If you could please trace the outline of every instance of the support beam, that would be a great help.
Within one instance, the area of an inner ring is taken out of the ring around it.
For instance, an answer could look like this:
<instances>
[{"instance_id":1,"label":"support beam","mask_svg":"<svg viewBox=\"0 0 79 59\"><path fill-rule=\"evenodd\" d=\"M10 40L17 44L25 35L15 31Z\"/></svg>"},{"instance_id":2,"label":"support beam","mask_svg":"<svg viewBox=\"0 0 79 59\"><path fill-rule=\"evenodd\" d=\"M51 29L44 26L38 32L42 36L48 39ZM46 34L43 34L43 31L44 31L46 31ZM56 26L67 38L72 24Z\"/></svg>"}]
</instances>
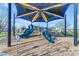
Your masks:
<instances>
[{"instance_id":1,"label":"support beam","mask_svg":"<svg viewBox=\"0 0 79 59\"><path fill-rule=\"evenodd\" d=\"M77 13L78 9L78 4L76 3L74 3L74 45L77 46L78 45L78 41L77 38L78 40L77 31L77 15L78 11Z\"/></svg>"},{"instance_id":2,"label":"support beam","mask_svg":"<svg viewBox=\"0 0 79 59\"><path fill-rule=\"evenodd\" d=\"M11 3L8 3L8 47L11 47Z\"/></svg>"},{"instance_id":3,"label":"support beam","mask_svg":"<svg viewBox=\"0 0 79 59\"><path fill-rule=\"evenodd\" d=\"M15 14L13 14L13 36L15 36Z\"/></svg>"},{"instance_id":4,"label":"support beam","mask_svg":"<svg viewBox=\"0 0 79 59\"><path fill-rule=\"evenodd\" d=\"M67 24L66 15L64 15L64 27L65 25L64 30L64 34L66 38L67 35Z\"/></svg>"}]
</instances>

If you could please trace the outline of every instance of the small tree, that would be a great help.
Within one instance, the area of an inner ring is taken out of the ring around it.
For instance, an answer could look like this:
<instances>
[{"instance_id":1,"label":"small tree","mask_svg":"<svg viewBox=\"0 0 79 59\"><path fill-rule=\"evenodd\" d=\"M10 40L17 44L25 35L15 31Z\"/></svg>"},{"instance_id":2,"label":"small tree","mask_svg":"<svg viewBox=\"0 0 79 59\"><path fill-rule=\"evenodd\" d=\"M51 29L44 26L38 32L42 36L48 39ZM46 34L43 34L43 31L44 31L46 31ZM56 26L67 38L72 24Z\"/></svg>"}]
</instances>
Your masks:
<instances>
[{"instance_id":1,"label":"small tree","mask_svg":"<svg viewBox=\"0 0 79 59\"><path fill-rule=\"evenodd\" d=\"M64 20L61 20L57 22L54 26L60 30L63 31L64 29L65 23L64 25ZM66 25L67 29L71 28L70 27L70 23L68 21Z\"/></svg>"}]
</instances>

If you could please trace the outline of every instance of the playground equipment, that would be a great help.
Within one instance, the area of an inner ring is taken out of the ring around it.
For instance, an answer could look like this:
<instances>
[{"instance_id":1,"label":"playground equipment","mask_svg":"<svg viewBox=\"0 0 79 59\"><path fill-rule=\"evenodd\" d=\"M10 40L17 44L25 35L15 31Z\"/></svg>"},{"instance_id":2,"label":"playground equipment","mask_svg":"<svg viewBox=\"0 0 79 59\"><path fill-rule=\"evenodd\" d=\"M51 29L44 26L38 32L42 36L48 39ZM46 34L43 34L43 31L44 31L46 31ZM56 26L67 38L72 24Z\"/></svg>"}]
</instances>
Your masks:
<instances>
[{"instance_id":1,"label":"playground equipment","mask_svg":"<svg viewBox=\"0 0 79 59\"><path fill-rule=\"evenodd\" d=\"M54 43L54 38L52 38L52 37L48 31L48 22L53 21L57 19L61 19L64 18L64 14L65 14L67 7L68 9L69 4L59 4L61 3L56 4L52 3L54 4L50 3L51 4L47 3L42 3L44 4L40 3L39 4L35 3L19 3L21 4L16 3L15 6L16 4L17 12L17 17L20 18L33 22L43 22L47 23L47 28L44 32L43 30L43 35L50 43ZM31 30L28 29L30 28L26 29L24 33L22 35L18 35L23 38L23 37L27 37L33 32L32 28ZM17 46L18 46L18 40L17 42ZM66 26L66 25L65 24L65 26ZM18 48L19 47L17 47L17 48Z\"/></svg>"},{"instance_id":2,"label":"playground equipment","mask_svg":"<svg viewBox=\"0 0 79 59\"><path fill-rule=\"evenodd\" d=\"M48 32L47 28L45 28L42 34L43 34L43 35L49 42L50 43L54 43L54 40L55 38L51 36L52 35Z\"/></svg>"},{"instance_id":3,"label":"playground equipment","mask_svg":"<svg viewBox=\"0 0 79 59\"><path fill-rule=\"evenodd\" d=\"M33 31L33 25L32 25L28 26L28 27L24 32L23 34L19 35L21 38L25 38L29 37L29 36Z\"/></svg>"},{"instance_id":4,"label":"playground equipment","mask_svg":"<svg viewBox=\"0 0 79 59\"><path fill-rule=\"evenodd\" d=\"M29 34L32 34L33 30L33 25L29 25L31 26L28 26L28 28L26 28L24 32L22 34L18 35L16 35L16 39L19 40L22 38L27 38L31 35Z\"/></svg>"}]
</instances>

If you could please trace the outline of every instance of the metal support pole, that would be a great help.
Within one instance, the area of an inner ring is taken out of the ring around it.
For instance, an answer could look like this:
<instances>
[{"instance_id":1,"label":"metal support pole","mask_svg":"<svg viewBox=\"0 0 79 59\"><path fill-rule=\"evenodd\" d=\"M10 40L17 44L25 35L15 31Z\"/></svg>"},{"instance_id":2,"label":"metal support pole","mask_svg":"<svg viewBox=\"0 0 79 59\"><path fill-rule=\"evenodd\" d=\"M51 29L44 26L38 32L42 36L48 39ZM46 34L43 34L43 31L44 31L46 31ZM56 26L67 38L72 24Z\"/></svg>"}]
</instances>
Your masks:
<instances>
[{"instance_id":1,"label":"metal support pole","mask_svg":"<svg viewBox=\"0 0 79 59\"><path fill-rule=\"evenodd\" d=\"M64 30L64 34L66 38L67 35L67 26L66 15L64 15L64 27L65 25Z\"/></svg>"},{"instance_id":2,"label":"metal support pole","mask_svg":"<svg viewBox=\"0 0 79 59\"><path fill-rule=\"evenodd\" d=\"M11 47L11 3L9 3L8 6L8 47Z\"/></svg>"},{"instance_id":3,"label":"metal support pole","mask_svg":"<svg viewBox=\"0 0 79 59\"><path fill-rule=\"evenodd\" d=\"M13 36L15 36L15 14L13 14Z\"/></svg>"},{"instance_id":4,"label":"metal support pole","mask_svg":"<svg viewBox=\"0 0 79 59\"><path fill-rule=\"evenodd\" d=\"M77 15L78 11L77 13L78 9L78 4L76 3L74 3L74 45L77 46L78 44L77 36L78 38L77 33Z\"/></svg>"}]
</instances>

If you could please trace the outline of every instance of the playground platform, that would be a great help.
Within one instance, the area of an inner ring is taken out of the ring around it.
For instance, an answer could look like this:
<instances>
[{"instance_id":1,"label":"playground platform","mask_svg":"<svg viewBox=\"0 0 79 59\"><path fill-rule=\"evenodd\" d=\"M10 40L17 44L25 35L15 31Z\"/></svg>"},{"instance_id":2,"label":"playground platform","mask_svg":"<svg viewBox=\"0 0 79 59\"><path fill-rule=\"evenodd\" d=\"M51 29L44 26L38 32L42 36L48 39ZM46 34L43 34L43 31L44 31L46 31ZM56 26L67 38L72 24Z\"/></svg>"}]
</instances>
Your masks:
<instances>
[{"instance_id":1,"label":"playground platform","mask_svg":"<svg viewBox=\"0 0 79 59\"><path fill-rule=\"evenodd\" d=\"M79 55L79 49L78 45L77 47L73 45L73 41L72 43L73 39L74 38L68 37L56 37L55 42L56 43L48 43L48 41L42 37L41 36L37 36L35 37L31 37L26 39L22 39L20 40L18 50L18 54L17 51L15 38L12 39L12 47L7 47L5 44L1 46L0 44L0 47L3 47L1 48L0 49L0 51L2 51L9 54L10 55L17 56L15 55L28 56L70 56L74 55L72 56Z\"/></svg>"}]
</instances>

